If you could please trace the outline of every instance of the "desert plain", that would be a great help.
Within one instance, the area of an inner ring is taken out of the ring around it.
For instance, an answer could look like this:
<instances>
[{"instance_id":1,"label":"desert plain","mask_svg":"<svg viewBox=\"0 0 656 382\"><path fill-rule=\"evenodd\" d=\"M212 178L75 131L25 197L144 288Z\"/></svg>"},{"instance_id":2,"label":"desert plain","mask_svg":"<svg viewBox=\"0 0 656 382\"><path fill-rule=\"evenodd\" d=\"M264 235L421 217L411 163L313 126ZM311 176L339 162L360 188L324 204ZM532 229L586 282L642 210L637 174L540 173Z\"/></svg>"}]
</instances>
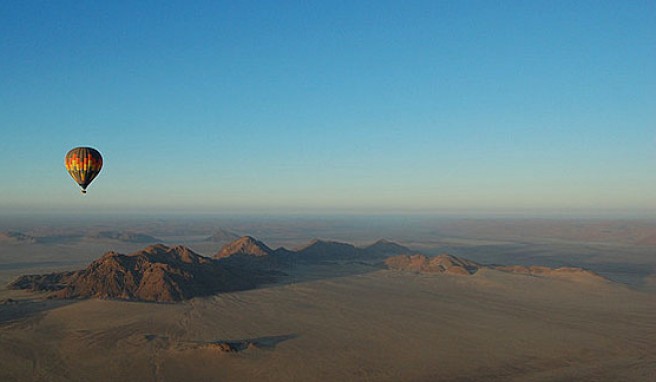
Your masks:
<instances>
[{"instance_id":1,"label":"desert plain","mask_svg":"<svg viewBox=\"0 0 656 382\"><path fill-rule=\"evenodd\" d=\"M656 381L656 222L615 220L376 218L287 218L176 219L111 219L76 222L14 220L2 222L1 232L21 232L24 236L5 234L0 249L0 381L541 381ZM363 247L383 237L429 257L445 253L485 265L470 275L391 269L377 260L353 261L328 253L316 262L299 261L278 274L275 280L247 290L218 293L171 303L144 302L107 298L50 299L47 292L9 289L6 285L21 275L81 269L110 250L129 253L158 242L189 247L200 255L212 257L226 244L247 233L275 248L301 249L312 239L334 240ZM591 272L548 272L540 274L501 271L497 265L509 265L582 268Z\"/></svg>"}]
</instances>

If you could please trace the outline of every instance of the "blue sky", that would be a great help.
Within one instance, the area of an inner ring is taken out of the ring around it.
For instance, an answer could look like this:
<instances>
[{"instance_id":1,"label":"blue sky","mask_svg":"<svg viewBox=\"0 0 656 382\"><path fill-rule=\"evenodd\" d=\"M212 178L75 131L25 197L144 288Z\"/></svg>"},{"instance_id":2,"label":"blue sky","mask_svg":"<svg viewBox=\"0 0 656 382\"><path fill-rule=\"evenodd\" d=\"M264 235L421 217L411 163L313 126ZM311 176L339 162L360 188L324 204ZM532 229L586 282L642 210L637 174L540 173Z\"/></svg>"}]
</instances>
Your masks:
<instances>
[{"instance_id":1,"label":"blue sky","mask_svg":"<svg viewBox=\"0 0 656 382\"><path fill-rule=\"evenodd\" d=\"M0 211L107 211L298 212L585 211L656 212L656 5L654 1L337 1L303 2L281 1L187 2L5 1L0 3ZM94 146L105 156L105 167L84 198L64 170L63 157L70 148L82 145Z\"/></svg>"}]
</instances>

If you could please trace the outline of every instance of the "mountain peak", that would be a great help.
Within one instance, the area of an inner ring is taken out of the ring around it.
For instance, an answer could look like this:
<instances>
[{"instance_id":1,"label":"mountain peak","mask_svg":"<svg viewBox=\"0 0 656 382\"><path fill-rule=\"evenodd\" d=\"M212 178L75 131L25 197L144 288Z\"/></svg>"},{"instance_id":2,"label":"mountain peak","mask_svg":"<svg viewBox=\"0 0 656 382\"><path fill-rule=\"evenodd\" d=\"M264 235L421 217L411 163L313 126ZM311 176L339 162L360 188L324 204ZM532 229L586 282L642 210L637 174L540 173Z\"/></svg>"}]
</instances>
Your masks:
<instances>
[{"instance_id":1,"label":"mountain peak","mask_svg":"<svg viewBox=\"0 0 656 382\"><path fill-rule=\"evenodd\" d=\"M355 247L351 244L345 243L332 240L314 239L313 238L306 246L301 249L301 251L311 247L331 247L329 246L336 247Z\"/></svg>"},{"instance_id":2,"label":"mountain peak","mask_svg":"<svg viewBox=\"0 0 656 382\"><path fill-rule=\"evenodd\" d=\"M410 249L397 243L385 239L381 239L370 245L363 248L366 252L381 254L394 254L398 255L403 254L407 254L412 252Z\"/></svg>"},{"instance_id":3,"label":"mountain peak","mask_svg":"<svg viewBox=\"0 0 656 382\"><path fill-rule=\"evenodd\" d=\"M344 257L350 257L356 255L358 251L356 247L350 244L333 241L328 241L317 239L313 240L306 246L296 252L304 256L333 258Z\"/></svg>"},{"instance_id":4,"label":"mountain peak","mask_svg":"<svg viewBox=\"0 0 656 382\"><path fill-rule=\"evenodd\" d=\"M251 236L244 236L236 240L223 246L219 252L213 257L218 258L223 258L235 255L260 256L266 256L274 252L267 245Z\"/></svg>"},{"instance_id":5,"label":"mountain peak","mask_svg":"<svg viewBox=\"0 0 656 382\"><path fill-rule=\"evenodd\" d=\"M170 250L170 248L164 244L159 243L157 244L153 244L146 247L142 250L134 253L140 253L157 254L164 253Z\"/></svg>"}]
</instances>

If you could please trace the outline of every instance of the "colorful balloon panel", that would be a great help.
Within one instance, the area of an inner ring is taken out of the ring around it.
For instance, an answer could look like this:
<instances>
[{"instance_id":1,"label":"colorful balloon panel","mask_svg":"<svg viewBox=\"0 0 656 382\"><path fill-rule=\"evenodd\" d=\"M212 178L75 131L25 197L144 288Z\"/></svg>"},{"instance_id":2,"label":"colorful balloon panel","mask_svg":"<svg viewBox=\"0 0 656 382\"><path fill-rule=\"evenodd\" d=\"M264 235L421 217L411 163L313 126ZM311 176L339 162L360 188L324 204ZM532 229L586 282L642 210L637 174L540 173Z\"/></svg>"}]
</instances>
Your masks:
<instances>
[{"instance_id":1,"label":"colorful balloon panel","mask_svg":"<svg viewBox=\"0 0 656 382\"><path fill-rule=\"evenodd\" d=\"M99 173L102 167L103 161L101 154L95 149L88 147L77 147L67 152L65 159L65 165L68 172L79 185L84 193L89 185Z\"/></svg>"}]
</instances>

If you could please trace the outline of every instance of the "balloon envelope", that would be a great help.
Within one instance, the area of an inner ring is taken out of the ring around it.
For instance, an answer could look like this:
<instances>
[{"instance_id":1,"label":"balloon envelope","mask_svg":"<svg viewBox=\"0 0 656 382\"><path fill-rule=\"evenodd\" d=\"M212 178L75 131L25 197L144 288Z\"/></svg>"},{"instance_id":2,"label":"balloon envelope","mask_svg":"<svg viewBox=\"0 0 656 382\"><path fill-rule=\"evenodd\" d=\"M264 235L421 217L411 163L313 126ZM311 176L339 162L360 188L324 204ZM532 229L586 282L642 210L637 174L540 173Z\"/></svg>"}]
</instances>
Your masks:
<instances>
[{"instance_id":1,"label":"balloon envelope","mask_svg":"<svg viewBox=\"0 0 656 382\"><path fill-rule=\"evenodd\" d=\"M65 159L65 165L68 172L79 185L82 189L82 193L86 193L86 189L99 173L102 167L103 161L101 154L93 148L89 147L77 147L67 152Z\"/></svg>"}]
</instances>

